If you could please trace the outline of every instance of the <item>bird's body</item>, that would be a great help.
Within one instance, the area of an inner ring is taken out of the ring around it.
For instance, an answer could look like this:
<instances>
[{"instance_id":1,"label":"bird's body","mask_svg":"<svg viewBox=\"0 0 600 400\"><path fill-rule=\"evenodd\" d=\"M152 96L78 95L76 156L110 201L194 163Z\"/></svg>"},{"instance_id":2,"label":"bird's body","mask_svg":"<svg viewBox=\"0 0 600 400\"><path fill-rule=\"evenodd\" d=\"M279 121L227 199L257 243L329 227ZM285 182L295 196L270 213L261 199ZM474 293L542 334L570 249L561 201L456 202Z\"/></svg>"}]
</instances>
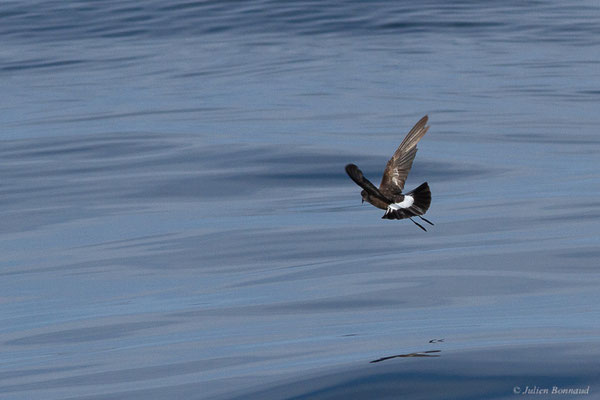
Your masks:
<instances>
[{"instance_id":1,"label":"bird's body","mask_svg":"<svg viewBox=\"0 0 600 400\"><path fill-rule=\"evenodd\" d=\"M353 181L363 188L361 195L363 200L378 208L386 210L382 218L387 219L403 219L418 216L426 222L432 223L422 217L429 208L431 201L431 195L427 181L408 193L402 194L405 181L410 170L417 151L417 144L427 131L429 127L427 125L428 117L424 116L409 132L387 164L379 188L375 186L363 176L362 172L355 164L348 164L345 168L347 173ZM418 226L425 230L421 225L414 221Z\"/></svg>"}]
</instances>

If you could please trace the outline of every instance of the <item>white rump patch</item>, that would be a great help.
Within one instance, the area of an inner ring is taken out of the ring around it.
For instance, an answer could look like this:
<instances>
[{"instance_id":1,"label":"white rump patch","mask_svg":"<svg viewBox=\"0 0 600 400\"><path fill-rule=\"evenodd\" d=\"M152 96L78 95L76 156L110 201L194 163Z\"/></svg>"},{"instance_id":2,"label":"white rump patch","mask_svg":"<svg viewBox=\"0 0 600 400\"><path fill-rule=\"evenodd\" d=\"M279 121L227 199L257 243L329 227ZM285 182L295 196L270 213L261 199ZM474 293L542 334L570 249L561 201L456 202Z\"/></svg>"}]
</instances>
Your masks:
<instances>
[{"instance_id":1,"label":"white rump patch","mask_svg":"<svg viewBox=\"0 0 600 400\"><path fill-rule=\"evenodd\" d=\"M388 210L396 210L404 208L408 208L412 206L414 202L414 198L412 196L406 195L401 203L393 203L389 205L388 206Z\"/></svg>"}]
</instances>

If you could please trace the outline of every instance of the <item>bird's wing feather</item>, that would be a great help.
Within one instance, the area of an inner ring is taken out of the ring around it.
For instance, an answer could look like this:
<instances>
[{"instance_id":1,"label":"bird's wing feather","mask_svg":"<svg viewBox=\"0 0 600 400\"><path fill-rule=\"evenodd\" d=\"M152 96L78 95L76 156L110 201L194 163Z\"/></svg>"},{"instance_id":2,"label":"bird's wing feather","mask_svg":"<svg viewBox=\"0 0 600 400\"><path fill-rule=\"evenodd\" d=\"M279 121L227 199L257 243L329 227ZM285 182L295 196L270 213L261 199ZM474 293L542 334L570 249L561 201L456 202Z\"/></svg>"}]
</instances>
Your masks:
<instances>
[{"instance_id":1,"label":"bird's wing feather","mask_svg":"<svg viewBox=\"0 0 600 400\"><path fill-rule=\"evenodd\" d=\"M352 164L347 164L345 169L350 178L357 184L369 193L369 195L379 198L383 201L390 202L390 200L383 196L377 187L374 186L369 180L364 177L362 172L356 165Z\"/></svg>"},{"instance_id":2,"label":"bird's wing feather","mask_svg":"<svg viewBox=\"0 0 600 400\"><path fill-rule=\"evenodd\" d=\"M427 126L428 116L424 116L408 133L387 164L384 172L380 186L380 191L389 196L391 195L400 194L403 188L408 174L410 170L417 151L417 144L427 131L429 127Z\"/></svg>"}]
</instances>

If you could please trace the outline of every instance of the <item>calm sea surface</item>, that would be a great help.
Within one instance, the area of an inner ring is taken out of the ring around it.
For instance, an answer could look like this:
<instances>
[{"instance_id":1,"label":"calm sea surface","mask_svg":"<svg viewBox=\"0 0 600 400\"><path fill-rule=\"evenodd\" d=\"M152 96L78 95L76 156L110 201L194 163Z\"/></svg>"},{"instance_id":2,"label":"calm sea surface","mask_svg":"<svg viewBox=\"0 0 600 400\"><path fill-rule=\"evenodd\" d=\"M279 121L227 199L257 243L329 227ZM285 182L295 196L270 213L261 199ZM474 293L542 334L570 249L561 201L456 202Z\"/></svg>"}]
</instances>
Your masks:
<instances>
[{"instance_id":1,"label":"calm sea surface","mask_svg":"<svg viewBox=\"0 0 600 400\"><path fill-rule=\"evenodd\" d=\"M414 2L392 1L48 1L1 1L0 7L0 399L27 399L461 399L574 398L600 399L600 4L596 1L434 1ZM360 190L345 174L344 165L353 161L377 184L386 162L412 125L426 113L431 120L406 185L410 189L428 180L434 198L427 217L436 224L425 233L408 221L381 220L382 211L361 203ZM552 396L553 387L573 392Z\"/></svg>"}]
</instances>

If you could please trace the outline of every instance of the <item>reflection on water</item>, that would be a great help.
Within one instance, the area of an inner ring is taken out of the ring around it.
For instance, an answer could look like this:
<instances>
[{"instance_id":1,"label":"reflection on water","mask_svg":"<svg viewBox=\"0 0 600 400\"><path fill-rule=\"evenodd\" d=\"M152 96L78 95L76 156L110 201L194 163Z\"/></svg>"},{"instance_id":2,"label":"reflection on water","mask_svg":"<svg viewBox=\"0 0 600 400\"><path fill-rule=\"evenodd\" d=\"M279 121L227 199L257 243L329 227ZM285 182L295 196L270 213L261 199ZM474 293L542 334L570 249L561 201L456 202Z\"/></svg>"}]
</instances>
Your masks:
<instances>
[{"instance_id":1,"label":"reflection on water","mask_svg":"<svg viewBox=\"0 0 600 400\"><path fill-rule=\"evenodd\" d=\"M426 351L418 352L389 356L383 357L369 362L372 363L376 363L396 358L415 357L438 357L441 355L437 354L433 354L435 353L439 353L442 351L440 350L430 350Z\"/></svg>"},{"instance_id":2,"label":"reflection on water","mask_svg":"<svg viewBox=\"0 0 600 400\"><path fill-rule=\"evenodd\" d=\"M330 398L397 398L399 393L414 393L415 398L514 398L513 387L590 386L590 395L600 383L597 369L599 284L598 117L599 46L595 3L565 4L480 3L427 1L416 6L390 2L344 2L334 5L305 2L170 2L78 1L63 3L36 1L0 3L0 32L3 36L0 165L0 346L5 362L0 368L0 395L11 399ZM361 203L358 195L343 166L355 161L368 178L378 177L409 124L427 112L432 127L408 177L407 188L427 180L434 195L427 217L436 224L426 235L410 224L381 220L379 211Z\"/></svg>"}]
</instances>

